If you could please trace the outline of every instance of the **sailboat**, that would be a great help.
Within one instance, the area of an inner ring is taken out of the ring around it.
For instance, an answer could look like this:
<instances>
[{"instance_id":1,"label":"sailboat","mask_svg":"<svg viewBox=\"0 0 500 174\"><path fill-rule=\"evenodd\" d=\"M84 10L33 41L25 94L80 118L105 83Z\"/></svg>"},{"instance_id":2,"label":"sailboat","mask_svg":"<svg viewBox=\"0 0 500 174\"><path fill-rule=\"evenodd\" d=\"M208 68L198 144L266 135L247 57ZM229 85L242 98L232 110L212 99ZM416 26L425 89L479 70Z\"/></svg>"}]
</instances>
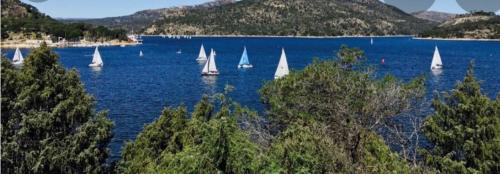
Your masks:
<instances>
[{"instance_id":1,"label":"sailboat","mask_svg":"<svg viewBox=\"0 0 500 174\"><path fill-rule=\"evenodd\" d=\"M176 54L182 54L182 50L181 49L177 51Z\"/></svg>"},{"instance_id":2,"label":"sailboat","mask_svg":"<svg viewBox=\"0 0 500 174\"><path fill-rule=\"evenodd\" d=\"M244 49L241 59L239 63L238 68L253 68L253 66L254 65L250 64L248 56L246 47L244 47Z\"/></svg>"},{"instance_id":3,"label":"sailboat","mask_svg":"<svg viewBox=\"0 0 500 174\"><path fill-rule=\"evenodd\" d=\"M206 61L208 60L205 50L204 46L202 43L199 55L197 59L195 60L200 61Z\"/></svg>"},{"instance_id":4,"label":"sailboat","mask_svg":"<svg viewBox=\"0 0 500 174\"><path fill-rule=\"evenodd\" d=\"M21 52L19 48L16 48L16 49L13 59L13 64L15 65L19 65L23 64L24 60L24 59Z\"/></svg>"},{"instance_id":5,"label":"sailboat","mask_svg":"<svg viewBox=\"0 0 500 174\"><path fill-rule=\"evenodd\" d=\"M141 49L139 56L142 57L145 55L143 53Z\"/></svg>"},{"instance_id":6,"label":"sailboat","mask_svg":"<svg viewBox=\"0 0 500 174\"><path fill-rule=\"evenodd\" d=\"M278 67L275 74L275 79L278 79L283 77L289 74L289 72L287 60L286 56L285 51L286 50L282 49L282 52L278 66Z\"/></svg>"},{"instance_id":7,"label":"sailboat","mask_svg":"<svg viewBox=\"0 0 500 174\"><path fill-rule=\"evenodd\" d=\"M374 41L372 37L370 42L372 46L374 43Z\"/></svg>"},{"instance_id":8,"label":"sailboat","mask_svg":"<svg viewBox=\"0 0 500 174\"><path fill-rule=\"evenodd\" d=\"M443 67L443 64L441 58L438 47L436 45L434 54L431 65L431 70L435 70L444 68Z\"/></svg>"},{"instance_id":9,"label":"sailboat","mask_svg":"<svg viewBox=\"0 0 500 174\"><path fill-rule=\"evenodd\" d=\"M104 65L100 54L97 46L93 55L92 63L88 65L90 66L88 67L102 67Z\"/></svg>"},{"instance_id":10,"label":"sailboat","mask_svg":"<svg viewBox=\"0 0 500 174\"><path fill-rule=\"evenodd\" d=\"M219 75L219 73L216 66L215 59L216 54L214 50L212 48L208 61L206 62L204 67L202 71L202 76L215 76Z\"/></svg>"}]
</instances>

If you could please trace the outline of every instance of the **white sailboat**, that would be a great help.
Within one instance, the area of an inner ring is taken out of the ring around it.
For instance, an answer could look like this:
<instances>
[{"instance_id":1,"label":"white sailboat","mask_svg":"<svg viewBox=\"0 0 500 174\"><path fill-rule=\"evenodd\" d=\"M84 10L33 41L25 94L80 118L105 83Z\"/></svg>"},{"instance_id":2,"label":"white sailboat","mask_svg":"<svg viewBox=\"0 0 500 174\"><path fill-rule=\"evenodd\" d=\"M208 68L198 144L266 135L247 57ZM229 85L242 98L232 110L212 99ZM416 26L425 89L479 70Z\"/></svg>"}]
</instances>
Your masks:
<instances>
[{"instance_id":1,"label":"white sailboat","mask_svg":"<svg viewBox=\"0 0 500 174\"><path fill-rule=\"evenodd\" d=\"M13 60L13 64L15 65L19 65L23 64L24 60L23 56L19 48L16 48L16 50L14 56L12 60Z\"/></svg>"},{"instance_id":2,"label":"white sailboat","mask_svg":"<svg viewBox=\"0 0 500 174\"><path fill-rule=\"evenodd\" d=\"M205 76L215 76L219 75L219 73L216 66L215 59L216 54L214 50L212 48L208 61L206 62L204 67L202 71L202 75Z\"/></svg>"},{"instance_id":3,"label":"white sailboat","mask_svg":"<svg viewBox=\"0 0 500 174\"><path fill-rule=\"evenodd\" d=\"M438 47L436 45L434 54L431 65L431 70L436 70L441 69L443 68L443 64L441 58Z\"/></svg>"},{"instance_id":4,"label":"white sailboat","mask_svg":"<svg viewBox=\"0 0 500 174\"><path fill-rule=\"evenodd\" d=\"M93 55L92 63L88 65L90 66L88 67L102 67L104 64L102 60L102 58L99 52L98 48L97 46Z\"/></svg>"},{"instance_id":5,"label":"white sailboat","mask_svg":"<svg viewBox=\"0 0 500 174\"><path fill-rule=\"evenodd\" d=\"M278 66L278 67L275 74L275 79L278 79L283 77L289 74L289 70L287 61L286 54L284 49L282 49L282 52Z\"/></svg>"},{"instance_id":6,"label":"white sailboat","mask_svg":"<svg viewBox=\"0 0 500 174\"><path fill-rule=\"evenodd\" d=\"M250 64L248 56L246 47L244 47L244 50L238 66L238 68L253 68L253 66L254 65Z\"/></svg>"},{"instance_id":7,"label":"white sailboat","mask_svg":"<svg viewBox=\"0 0 500 174\"><path fill-rule=\"evenodd\" d=\"M141 49L139 56L142 57L145 55L143 53Z\"/></svg>"},{"instance_id":8,"label":"white sailboat","mask_svg":"<svg viewBox=\"0 0 500 174\"><path fill-rule=\"evenodd\" d=\"M372 46L374 43L374 41L372 37L370 42Z\"/></svg>"},{"instance_id":9,"label":"white sailboat","mask_svg":"<svg viewBox=\"0 0 500 174\"><path fill-rule=\"evenodd\" d=\"M206 61L208 60L205 50L204 46L202 43L199 55L197 59L195 60L200 61Z\"/></svg>"}]
</instances>

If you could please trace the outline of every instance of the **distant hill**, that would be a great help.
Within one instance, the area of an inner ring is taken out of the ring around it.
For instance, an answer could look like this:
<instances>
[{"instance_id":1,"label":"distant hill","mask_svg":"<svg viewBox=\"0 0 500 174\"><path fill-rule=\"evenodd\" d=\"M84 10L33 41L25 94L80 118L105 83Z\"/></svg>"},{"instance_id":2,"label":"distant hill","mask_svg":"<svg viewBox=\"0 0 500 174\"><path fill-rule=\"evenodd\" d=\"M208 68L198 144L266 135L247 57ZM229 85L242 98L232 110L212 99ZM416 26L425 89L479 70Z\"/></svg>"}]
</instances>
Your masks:
<instances>
[{"instance_id":1,"label":"distant hill","mask_svg":"<svg viewBox=\"0 0 500 174\"><path fill-rule=\"evenodd\" d=\"M165 17L144 30L145 34L181 34L242 35L267 35L324 36L353 35L387 35L416 34L429 29L436 24L425 20L419 19L396 8L385 4L377 0L264 0L243 0L234 3L230 3L218 6L202 8L185 9Z\"/></svg>"},{"instance_id":2,"label":"distant hill","mask_svg":"<svg viewBox=\"0 0 500 174\"><path fill-rule=\"evenodd\" d=\"M51 36L52 40L56 41L60 38L64 38L68 40L80 40L81 38L85 38L89 40L107 40L116 39L127 40L126 31L122 30L110 30L104 27L97 27L82 23L66 24L60 22L38 11L38 9L28 4L23 3L19 0L1 0L1 38L4 39L20 40L29 39L41 39L42 36Z\"/></svg>"},{"instance_id":3,"label":"distant hill","mask_svg":"<svg viewBox=\"0 0 500 174\"><path fill-rule=\"evenodd\" d=\"M186 11L190 9L205 8L218 6L233 3L237 1L233 0L216 0L216 1L204 3L199 5L193 6L176 7L170 8L166 8L147 10L140 11L130 15L116 17L112 17L93 19L58 19L61 21L67 23L76 23L81 22L90 24L95 25L103 26L114 29L124 29L131 32L136 32L141 31L145 28L150 26L156 21L164 19L170 16L181 15Z\"/></svg>"},{"instance_id":4,"label":"distant hill","mask_svg":"<svg viewBox=\"0 0 500 174\"><path fill-rule=\"evenodd\" d=\"M455 14L441 12L431 11L424 11L420 12L412 13L412 15L418 18L423 19L440 23L444 22L453 18L457 15Z\"/></svg>"},{"instance_id":5,"label":"distant hill","mask_svg":"<svg viewBox=\"0 0 500 174\"><path fill-rule=\"evenodd\" d=\"M500 39L500 16L496 15L493 13L478 12L478 13L464 15L460 15L443 23L440 25L430 30L426 31L421 34L421 37L451 38L457 38L480 39Z\"/></svg>"}]
</instances>

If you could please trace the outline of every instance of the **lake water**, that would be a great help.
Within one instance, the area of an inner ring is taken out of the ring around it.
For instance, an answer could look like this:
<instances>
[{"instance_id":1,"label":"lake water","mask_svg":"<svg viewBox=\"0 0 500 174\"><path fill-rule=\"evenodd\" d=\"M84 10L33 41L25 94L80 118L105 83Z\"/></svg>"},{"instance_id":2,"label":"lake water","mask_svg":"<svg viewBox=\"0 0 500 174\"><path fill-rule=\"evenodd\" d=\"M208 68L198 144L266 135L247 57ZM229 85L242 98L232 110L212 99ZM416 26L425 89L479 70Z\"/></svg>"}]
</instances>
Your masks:
<instances>
[{"instance_id":1,"label":"lake water","mask_svg":"<svg viewBox=\"0 0 500 174\"><path fill-rule=\"evenodd\" d=\"M408 80L419 75L426 75L428 79L428 95L432 97L432 91L450 90L456 83L464 77L469 61L474 59L476 64L475 73L482 82L482 90L492 98L500 91L500 42L415 40L407 37L381 38L374 38L374 45L370 45L370 38L340 38L318 39L292 38L213 38L169 39L158 37L144 37L144 45L125 47L101 47L100 51L105 65L100 71L87 67L91 61L94 48L71 48L55 49L65 67L78 69L86 89L96 97L98 110L109 109L109 117L115 122L114 137L110 145L112 153L111 160L119 159L121 146L125 141L134 139L143 126L157 119L164 107L184 104L191 108L205 94L221 93L227 83L237 89L231 94L232 98L242 104L259 111L263 111L257 90L267 81L272 80L278 63L282 46L286 51L289 65L292 70L300 70L312 62L313 58L328 59L334 57L336 51L343 44L365 50L369 62L377 67L377 74L390 73L404 80ZM195 62L202 42L208 54L211 47L217 51L216 63L221 74L215 78L205 78L199 75L203 66ZM433 75L429 69L435 45L439 47L445 68L441 74ZM237 66L244 46L247 47L250 60L255 68L247 70L238 70ZM5 50L6 57L12 58L14 50ZM30 50L23 49L25 58ZM141 49L144 53L144 57L138 57ZM380 65L381 58L385 59L385 65ZM177 50L182 50L182 54L177 54Z\"/></svg>"}]
</instances>

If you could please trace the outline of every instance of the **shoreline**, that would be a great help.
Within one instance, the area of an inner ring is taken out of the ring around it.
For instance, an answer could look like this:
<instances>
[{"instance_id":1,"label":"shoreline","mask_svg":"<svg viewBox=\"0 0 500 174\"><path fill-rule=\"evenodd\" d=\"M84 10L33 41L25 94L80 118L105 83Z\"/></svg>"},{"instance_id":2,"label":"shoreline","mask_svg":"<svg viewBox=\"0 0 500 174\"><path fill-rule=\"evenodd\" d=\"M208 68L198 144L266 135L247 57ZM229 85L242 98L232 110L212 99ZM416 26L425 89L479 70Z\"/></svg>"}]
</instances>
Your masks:
<instances>
[{"instance_id":1,"label":"shoreline","mask_svg":"<svg viewBox=\"0 0 500 174\"><path fill-rule=\"evenodd\" d=\"M433 40L450 41L483 41L496 42L500 42L500 39L481 39L465 38L440 38L424 37L415 37L412 39L419 40Z\"/></svg>"},{"instance_id":2,"label":"shoreline","mask_svg":"<svg viewBox=\"0 0 500 174\"><path fill-rule=\"evenodd\" d=\"M118 41L109 41L107 42L79 42L57 43L48 43L46 44L50 47L57 48L69 48L90 47L95 47L97 46L102 47L123 46L133 46L141 44L141 43L134 42ZM41 41L34 42L18 41L10 41L6 42L2 41L0 45L1 50L2 49L6 49L25 48L36 48L40 46L40 45L43 41L39 40Z\"/></svg>"},{"instance_id":3,"label":"shoreline","mask_svg":"<svg viewBox=\"0 0 500 174\"><path fill-rule=\"evenodd\" d=\"M182 36L189 36L194 38L198 37L219 38L225 38L223 37L230 38L311 38L324 39L345 38L379 38L400 37L414 37L414 35L393 35L373 36L356 35L346 36L295 36L289 35L291 36L270 35L140 35L143 37L155 37Z\"/></svg>"},{"instance_id":4,"label":"shoreline","mask_svg":"<svg viewBox=\"0 0 500 174\"><path fill-rule=\"evenodd\" d=\"M325 39L348 38L392 38L405 37L409 37L416 40L439 40L462 41L500 41L500 39L484 39L462 38L430 38L418 37L414 35L376 35L372 36L360 35L336 36L290 36L268 35L142 35L140 36L147 37L157 37L180 36L189 36L195 38L205 37L210 38L294 38L317 39Z\"/></svg>"},{"instance_id":5,"label":"shoreline","mask_svg":"<svg viewBox=\"0 0 500 174\"><path fill-rule=\"evenodd\" d=\"M268 35L140 35L143 37L157 37L180 36L188 36L192 38L254 38L287 38L310 39L329 39L352 38L399 38L408 37L417 40L425 40L448 41L479 41L496 42L500 42L500 39L484 39L462 38L441 38L423 37L419 37L412 35L394 35L372 36L353 35L351 36L290 36ZM109 41L105 42L78 42L56 43L48 43L48 47L63 48L95 47L98 46L100 47L125 46L134 46L142 44L142 43L122 41ZM34 48L39 47L42 41L35 41L37 42L17 41L6 41L8 42L1 41L0 48L4 49L23 48Z\"/></svg>"}]
</instances>

